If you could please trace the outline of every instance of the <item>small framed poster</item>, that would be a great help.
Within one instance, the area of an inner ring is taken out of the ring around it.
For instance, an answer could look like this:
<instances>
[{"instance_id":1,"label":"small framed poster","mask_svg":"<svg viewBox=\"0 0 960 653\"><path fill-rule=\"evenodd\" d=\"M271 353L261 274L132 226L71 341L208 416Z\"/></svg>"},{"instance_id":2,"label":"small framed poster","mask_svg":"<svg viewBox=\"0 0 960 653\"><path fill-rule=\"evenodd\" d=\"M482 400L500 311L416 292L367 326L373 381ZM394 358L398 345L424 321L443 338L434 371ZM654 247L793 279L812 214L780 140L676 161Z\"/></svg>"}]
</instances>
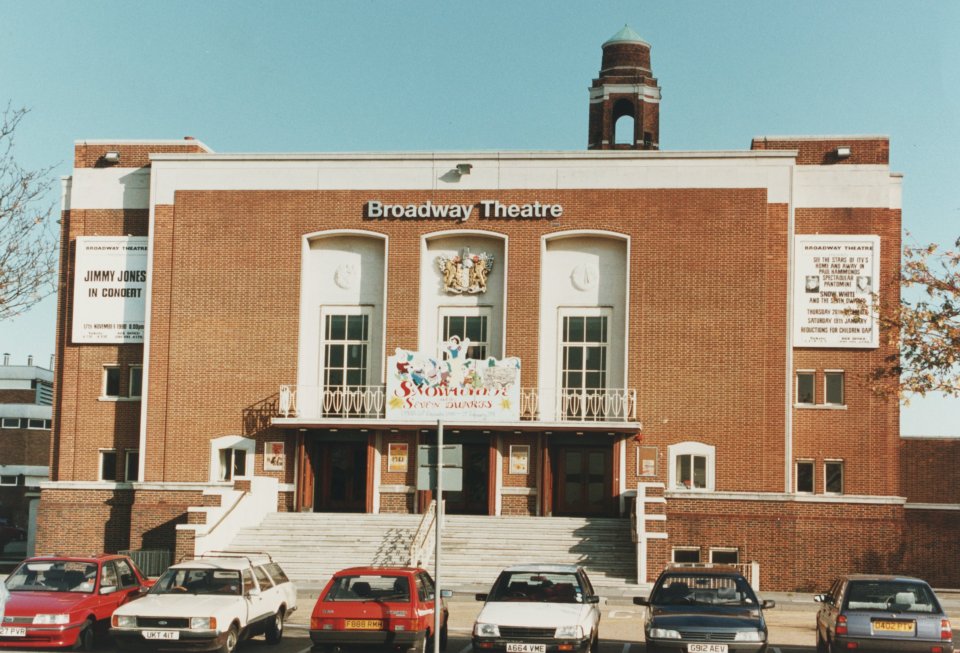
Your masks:
<instances>
[{"instance_id":1,"label":"small framed poster","mask_svg":"<svg viewBox=\"0 0 960 653\"><path fill-rule=\"evenodd\" d=\"M514 474L527 474L529 471L529 465L530 445L510 445L509 456L510 463L509 466L509 473Z\"/></svg>"},{"instance_id":2,"label":"small framed poster","mask_svg":"<svg viewBox=\"0 0 960 653\"><path fill-rule=\"evenodd\" d=\"M408 468L409 450L409 444L400 442L388 443L388 472L406 472Z\"/></svg>"},{"instance_id":3,"label":"small framed poster","mask_svg":"<svg viewBox=\"0 0 960 653\"><path fill-rule=\"evenodd\" d=\"M649 446L641 446L637 448L637 476L656 476L657 460L657 447Z\"/></svg>"},{"instance_id":4,"label":"small framed poster","mask_svg":"<svg viewBox=\"0 0 960 653\"><path fill-rule=\"evenodd\" d=\"M285 467L285 446L284 442L266 442L264 445L264 471L283 471Z\"/></svg>"}]
</instances>

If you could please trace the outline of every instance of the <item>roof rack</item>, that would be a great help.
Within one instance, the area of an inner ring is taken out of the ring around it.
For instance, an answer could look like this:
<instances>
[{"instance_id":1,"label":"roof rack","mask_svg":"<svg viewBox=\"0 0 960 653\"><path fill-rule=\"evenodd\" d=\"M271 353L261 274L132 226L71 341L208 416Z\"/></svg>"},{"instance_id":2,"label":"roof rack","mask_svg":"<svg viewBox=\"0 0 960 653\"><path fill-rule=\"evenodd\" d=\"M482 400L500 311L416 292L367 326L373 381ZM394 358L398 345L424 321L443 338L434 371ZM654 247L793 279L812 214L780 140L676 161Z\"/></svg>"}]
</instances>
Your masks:
<instances>
[{"instance_id":1,"label":"roof rack","mask_svg":"<svg viewBox=\"0 0 960 653\"><path fill-rule=\"evenodd\" d=\"M237 551L215 550L210 550L199 555L196 559L213 558L245 558L251 565L255 564L251 558L254 556L261 557L266 557L270 563L274 562L272 557L267 551Z\"/></svg>"}]
</instances>

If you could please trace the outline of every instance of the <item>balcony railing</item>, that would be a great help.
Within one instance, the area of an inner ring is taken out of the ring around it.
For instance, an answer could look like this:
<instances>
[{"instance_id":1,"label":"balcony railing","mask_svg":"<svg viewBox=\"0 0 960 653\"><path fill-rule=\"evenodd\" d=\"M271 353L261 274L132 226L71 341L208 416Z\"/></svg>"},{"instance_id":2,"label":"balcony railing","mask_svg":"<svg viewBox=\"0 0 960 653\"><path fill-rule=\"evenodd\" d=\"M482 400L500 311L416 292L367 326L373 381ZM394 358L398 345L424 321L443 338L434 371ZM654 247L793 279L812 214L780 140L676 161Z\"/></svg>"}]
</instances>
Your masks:
<instances>
[{"instance_id":1,"label":"balcony railing","mask_svg":"<svg viewBox=\"0 0 960 653\"><path fill-rule=\"evenodd\" d=\"M520 419L524 421L563 422L627 422L636 420L636 391L632 389L562 389L520 388ZM284 418L315 419L383 419L385 415L386 389L384 385L319 387L315 386L282 385L279 392L278 416Z\"/></svg>"}]
</instances>

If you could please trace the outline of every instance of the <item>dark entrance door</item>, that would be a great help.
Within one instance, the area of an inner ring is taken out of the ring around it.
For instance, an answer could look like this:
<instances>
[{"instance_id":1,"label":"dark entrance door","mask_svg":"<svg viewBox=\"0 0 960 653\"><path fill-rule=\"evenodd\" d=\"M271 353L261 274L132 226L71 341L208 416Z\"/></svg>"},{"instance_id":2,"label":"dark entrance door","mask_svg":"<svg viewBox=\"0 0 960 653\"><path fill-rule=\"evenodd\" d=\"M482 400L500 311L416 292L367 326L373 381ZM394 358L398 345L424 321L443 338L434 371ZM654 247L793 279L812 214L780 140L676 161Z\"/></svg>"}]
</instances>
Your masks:
<instances>
[{"instance_id":1,"label":"dark entrance door","mask_svg":"<svg viewBox=\"0 0 960 653\"><path fill-rule=\"evenodd\" d=\"M459 492L443 492L446 505L446 512L450 514L469 514L484 515L488 514L489 498L489 473L490 443L462 443L463 465L463 490Z\"/></svg>"},{"instance_id":2,"label":"dark entrance door","mask_svg":"<svg viewBox=\"0 0 960 653\"><path fill-rule=\"evenodd\" d=\"M559 447L556 457L556 472L554 476L554 514L560 516L597 516L610 514L612 507L612 474L611 453L609 447L567 447Z\"/></svg>"},{"instance_id":3,"label":"dark entrance door","mask_svg":"<svg viewBox=\"0 0 960 653\"><path fill-rule=\"evenodd\" d=\"M363 441L324 441L313 443L311 454L314 472L314 487L313 508L314 512L364 512L366 508L366 491L367 443Z\"/></svg>"}]
</instances>

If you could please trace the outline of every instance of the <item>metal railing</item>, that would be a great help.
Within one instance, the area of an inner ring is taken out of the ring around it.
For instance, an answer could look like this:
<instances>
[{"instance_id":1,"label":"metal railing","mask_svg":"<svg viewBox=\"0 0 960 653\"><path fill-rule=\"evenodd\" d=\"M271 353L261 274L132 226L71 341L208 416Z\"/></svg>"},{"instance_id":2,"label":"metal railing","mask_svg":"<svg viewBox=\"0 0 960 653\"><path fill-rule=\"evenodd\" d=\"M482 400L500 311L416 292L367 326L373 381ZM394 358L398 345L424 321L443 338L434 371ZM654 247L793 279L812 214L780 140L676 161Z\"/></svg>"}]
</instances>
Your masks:
<instances>
[{"instance_id":1,"label":"metal railing","mask_svg":"<svg viewBox=\"0 0 960 653\"><path fill-rule=\"evenodd\" d=\"M409 556L409 565L413 567L422 567L429 562L429 557L435 543L435 532L434 525L436 521L436 512L437 504L436 500L432 500L428 508L424 513L410 543Z\"/></svg>"},{"instance_id":2,"label":"metal railing","mask_svg":"<svg viewBox=\"0 0 960 653\"><path fill-rule=\"evenodd\" d=\"M575 389L531 388L520 388L520 419L524 421L575 422L619 422L636 420L636 390L624 388L594 389ZM386 389L384 385L348 386L312 386L282 385L279 392L278 415L284 418L320 418L381 419L385 417Z\"/></svg>"}]
</instances>

